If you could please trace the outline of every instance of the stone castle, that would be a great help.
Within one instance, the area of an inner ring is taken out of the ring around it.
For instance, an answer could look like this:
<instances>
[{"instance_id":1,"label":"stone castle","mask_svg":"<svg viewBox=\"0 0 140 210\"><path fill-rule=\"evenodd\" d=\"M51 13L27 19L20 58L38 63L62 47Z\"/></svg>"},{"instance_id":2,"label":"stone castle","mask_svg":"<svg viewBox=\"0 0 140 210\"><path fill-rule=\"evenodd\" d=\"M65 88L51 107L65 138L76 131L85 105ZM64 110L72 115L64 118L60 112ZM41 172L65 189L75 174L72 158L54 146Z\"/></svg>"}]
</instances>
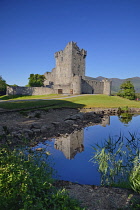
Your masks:
<instances>
[{"instance_id":1,"label":"stone castle","mask_svg":"<svg viewBox=\"0 0 140 210\"><path fill-rule=\"evenodd\" d=\"M92 94L103 94L110 95L111 91L111 82L107 79L105 79L101 82L94 79L90 77L90 78L85 76L85 60L87 53L88 52L83 49L79 49L79 48L75 42L69 42L63 51L56 52L55 55L56 63L56 67L51 71L53 72L47 72L44 74L46 78L46 80L44 84L46 86L54 89L55 93L80 94L87 94L85 93Z\"/></svg>"},{"instance_id":2,"label":"stone castle","mask_svg":"<svg viewBox=\"0 0 140 210\"><path fill-rule=\"evenodd\" d=\"M52 69L52 72L47 72L44 74L46 79L44 83L44 87L8 87L7 90L7 95L42 95L55 93L58 94L103 94L110 95L111 93L111 82L107 78L102 81L95 80L94 78L88 77L85 76L85 61L87 53L84 49L80 49L75 42L69 42L65 48L65 49L55 53L56 65L56 67Z\"/></svg>"}]
</instances>

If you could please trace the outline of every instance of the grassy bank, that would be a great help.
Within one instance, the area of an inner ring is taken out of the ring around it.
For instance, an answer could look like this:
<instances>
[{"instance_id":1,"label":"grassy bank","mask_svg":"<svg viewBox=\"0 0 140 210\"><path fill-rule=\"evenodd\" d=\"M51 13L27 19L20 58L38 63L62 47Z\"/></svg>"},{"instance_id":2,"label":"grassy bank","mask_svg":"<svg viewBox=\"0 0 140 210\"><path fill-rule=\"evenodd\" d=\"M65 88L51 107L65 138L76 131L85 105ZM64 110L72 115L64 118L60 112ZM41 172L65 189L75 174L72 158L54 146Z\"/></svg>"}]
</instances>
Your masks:
<instances>
[{"instance_id":1,"label":"grassy bank","mask_svg":"<svg viewBox=\"0 0 140 210\"><path fill-rule=\"evenodd\" d=\"M39 98L34 99L28 96L24 97L21 98L24 100L20 100L22 99L17 97L20 101L4 101L0 103L0 108L9 109L29 109L33 107L37 108L37 107L56 108L68 108L66 107L73 108L110 108L127 107L125 106L131 107L140 108L140 102L126 99L116 96L96 95L83 95L75 97L68 98L56 99L54 97L58 97L58 95L50 95L48 99L50 99L52 100L42 100L40 99L45 99L44 96L35 96ZM51 99L52 97L55 99ZM32 99L34 100L29 100Z\"/></svg>"}]
</instances>

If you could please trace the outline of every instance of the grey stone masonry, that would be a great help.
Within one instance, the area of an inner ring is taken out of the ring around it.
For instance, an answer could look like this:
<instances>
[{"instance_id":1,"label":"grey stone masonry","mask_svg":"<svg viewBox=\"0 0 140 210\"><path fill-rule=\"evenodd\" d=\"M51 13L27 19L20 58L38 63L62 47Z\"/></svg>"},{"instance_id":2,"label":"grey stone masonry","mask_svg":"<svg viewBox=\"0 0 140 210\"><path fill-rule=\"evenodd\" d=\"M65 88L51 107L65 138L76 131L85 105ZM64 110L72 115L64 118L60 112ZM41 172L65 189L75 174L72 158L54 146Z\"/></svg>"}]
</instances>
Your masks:
<instances>
[{"instance_id":1,"label":"grey stone masonry","mask_svg":"<svg viewBox=\"0 0 140 210\"><path fill-rule=\"evenodd\" d=\"M111 81L107 79L105 79L102 81L94 80L96 79L89 77L91 78L85 76L85 60L87 55L87 51L84 50L79 48L76 43L72 41L68 43L64 50L59 51L55 53L56 65L55 69L54 67L51 72L47 72L44 74L45 78L44 87L33 87L35 88L27 87L8 87L7 90L7 95L40 95L54 93L63 94L102 94L111 95Z\"/></svg>"},{"instance_id":2,"label":"grey stone masonry","mask_svg":"<svg viewBox=\"0 0 140 210\"><path fill-rule=\"evenodd\" d=\"M103 81L98 81L92 78L90 78L90 80L86 79L85 72L85 60L88 52L83 49L80 49L75 42L69 42L65 48L65 49L55 53L56 65L56 67L51 71L53 72L47 72L44 74L46 78L45 82L44 83L45 86L49 86L50 88L54 87L55 93L80 94L84 93L92 94L103 94L110 95L111 93L111 83L112 82L107 79Z\"/></svg>"}]
</instances>

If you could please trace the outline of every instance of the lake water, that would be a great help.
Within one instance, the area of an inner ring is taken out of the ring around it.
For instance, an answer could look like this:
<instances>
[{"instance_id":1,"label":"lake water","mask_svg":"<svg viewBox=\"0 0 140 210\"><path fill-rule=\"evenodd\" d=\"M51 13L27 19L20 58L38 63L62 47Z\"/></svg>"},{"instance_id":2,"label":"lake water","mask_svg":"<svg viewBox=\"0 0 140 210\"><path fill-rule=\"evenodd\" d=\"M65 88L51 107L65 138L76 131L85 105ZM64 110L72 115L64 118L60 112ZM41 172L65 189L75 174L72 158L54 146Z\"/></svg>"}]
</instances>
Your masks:
<instances>
[{"instance_id":1,"label":"lake water","mask_svg":"<svg viewBox=\"0 0 140 210\"><path fill-rule=\"evenodd\" d=\"M61 137L47 141L45 143L41 143L36 147L43 147L47 151L49 151L51 155L49 157L54 169L58 172L55 176L57 179L75 182L82 184L100 185L100 178L101 180L100 174L98 171L98 164L93 164L90 160L93 156L93 150L92 146L93 146L97 143L101 146L108 137L110 136L117 139L120 135L120 134L128 138L130 137L129 133L136 133L137 137L140 137L140 115L134 115L131 120L131 116L128 121L121 119L117 116L106 116L103 120L102 124L92 126L84 128L80 131L76 131L72 134ZM126 121L124 122L121 121Z\"/></svg>"}]
</instances>

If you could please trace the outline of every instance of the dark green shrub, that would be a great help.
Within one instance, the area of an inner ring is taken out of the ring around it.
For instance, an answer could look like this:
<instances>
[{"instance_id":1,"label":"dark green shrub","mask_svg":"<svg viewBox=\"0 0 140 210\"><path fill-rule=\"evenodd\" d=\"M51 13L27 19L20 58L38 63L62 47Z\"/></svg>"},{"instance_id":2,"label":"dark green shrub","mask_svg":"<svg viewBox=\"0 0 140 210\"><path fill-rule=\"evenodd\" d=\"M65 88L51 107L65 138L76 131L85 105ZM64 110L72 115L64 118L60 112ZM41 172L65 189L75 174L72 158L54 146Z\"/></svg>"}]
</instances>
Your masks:
<instances>
[{"instance_id":1,"label":"dark green shrub","mask_svg":"<svg viewBox=\"0 0 140 210\"><path fill-rule=\"evenodd\" d=\"M135 98L135 90L133 84L129 81L125 81L127 82L122 83L120 87L120 90L117 94L118 96L132 100L136 99Z\"/></svg>"},{"instance_id":2,"label":"dark green shrub","mask_svg":"<svg viewBox=\"0 0 140 210\"><path fill-rule=\"evenodd\" d=\"M37 210L54 209L58 210L69 209L69 210L74 209L82 209L78 205L75 200L71 200L68 196L65 190L57 190L53 185L52 175L52 171L50 167L46 163L44 154L38 158L39 153L37 153L29 150L25 150L15 149L12 151L6 147L0 150L0 160L1 164L0 171L0 209L13 210L19 209L28 210Z\"/></svg>"}]
</instances>

